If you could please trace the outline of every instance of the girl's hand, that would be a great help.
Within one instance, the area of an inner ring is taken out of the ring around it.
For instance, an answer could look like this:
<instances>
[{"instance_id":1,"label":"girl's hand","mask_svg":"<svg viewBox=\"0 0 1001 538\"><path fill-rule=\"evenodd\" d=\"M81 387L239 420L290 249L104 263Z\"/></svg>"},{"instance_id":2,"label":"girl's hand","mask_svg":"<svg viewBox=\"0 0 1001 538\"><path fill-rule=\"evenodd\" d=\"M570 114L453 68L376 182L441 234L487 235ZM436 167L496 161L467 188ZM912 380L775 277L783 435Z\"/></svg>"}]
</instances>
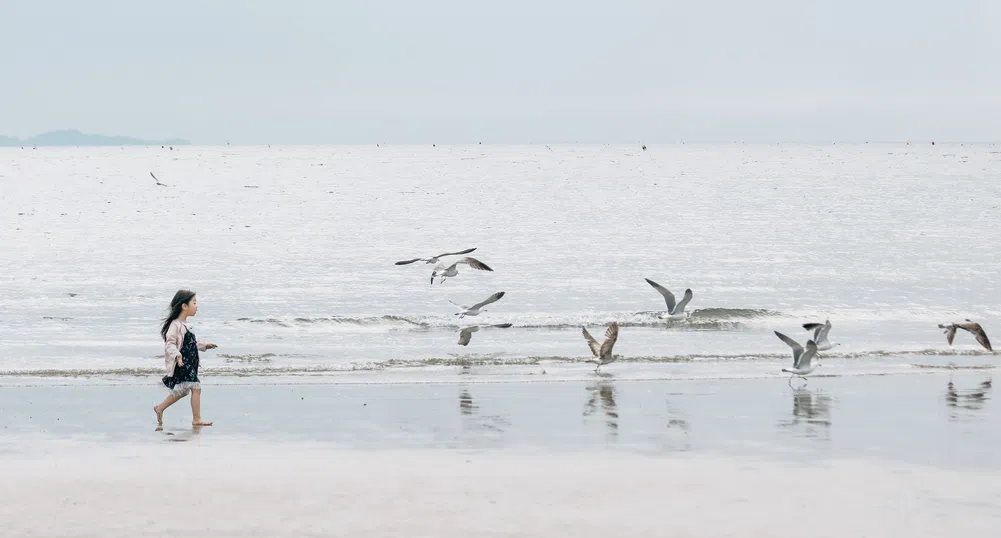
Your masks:
<instances>
[{"instance_id":1,"label":"girl's hand","mask_svg":"<svg viewBox=\"0 0 1001 538\"><path fill-rule=\"evenodd\" d=\"M183 361L181 357L178 357L177 360L177 365L183 367L184 365Z\"/></svg>"},{"instance_id":2,"label":"girl's hand","mask_svg":"<svg viewBox=\"0 0 1001 538\"><path fill-rule=\"evenodd\" d=\"M206 344L206 349L208 350L217 348L217 345L211 343L207 343L209 344Z\"/></svg>"}]
</instances>

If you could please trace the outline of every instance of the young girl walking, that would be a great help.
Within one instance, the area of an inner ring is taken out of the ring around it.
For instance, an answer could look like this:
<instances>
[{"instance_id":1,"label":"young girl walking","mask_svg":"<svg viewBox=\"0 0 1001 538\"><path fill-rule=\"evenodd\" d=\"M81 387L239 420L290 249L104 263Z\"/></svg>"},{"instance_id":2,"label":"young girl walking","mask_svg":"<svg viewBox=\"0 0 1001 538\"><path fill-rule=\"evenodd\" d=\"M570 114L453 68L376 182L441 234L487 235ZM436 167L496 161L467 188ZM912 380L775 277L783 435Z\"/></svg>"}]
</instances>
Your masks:
<instances>
[{"instance_id":1,"label":"young girl walking","mask_svg":"<svg viewBox=\"0 0 1001 538\"><path fill-rule=\"evenodd\" d=\"M166 375L162 378L162 382L169 392L163 402L154 407L157 419L158 426L162 426L162 416L164 411L186 395L191 394L192 424L196 426L207 426L213 423L202 419L200 411L200 400L201 390L198 376L199 360L199 352L216 348L215 344L208 343L204 344L198 342L194 334L187 325L186 320L197 313L197 303L195 291L183 290L177 291L170 304L170 311L161 328L161 334L165 342L165 355Z\"/></svg>"}]
</instances>

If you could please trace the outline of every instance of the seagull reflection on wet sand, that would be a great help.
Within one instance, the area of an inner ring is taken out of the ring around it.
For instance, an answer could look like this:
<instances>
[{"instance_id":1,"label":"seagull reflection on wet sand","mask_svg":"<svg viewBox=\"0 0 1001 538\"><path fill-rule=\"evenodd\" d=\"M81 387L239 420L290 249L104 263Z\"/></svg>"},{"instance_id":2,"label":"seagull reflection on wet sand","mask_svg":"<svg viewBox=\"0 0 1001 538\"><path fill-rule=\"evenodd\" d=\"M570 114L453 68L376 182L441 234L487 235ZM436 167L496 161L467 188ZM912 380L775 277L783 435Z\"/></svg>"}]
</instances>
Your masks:
<instances>
[{"instance_id":1,"label":"seagull reflection on wet sand","mask_svg":"<svg viewBox=\"0 0 1001 538\"><path fill-rule=\"evenodd\" d=\"M954 382L950 379L947 385L945 398L947 406L954 409L979 410L983 408L985 403L989 400L989 394L992 388L992 379L988 378L973 389L956 389ZM953 413L950 418L958 419L959 415Z\"/></svg>"},{"instance_id":2,"label":"seagull reflection on wet sand","mask_svg":"<svg viewBox=\"0 0 1001 538\"><path fill-rule=\"evenodd\" d=\"M459 398L459 411L461 416L468 417L475 417L479 420L472 420L472 426L475 428L481 428L496 433L503 433L507 427L511 424L509 419L501 415L479 415L479 405L474 404L473 397L468 388L464 387L460 389Z\"/></svg>"},{"instance_id":3,"label":"seagull reflection on wet sand","mask_svg":"<svg viewBox=\"0 0 1001 538\"><path fill-rule=\"evenodd\" d=\"M606 420L605 422L610 434L617 435L618 431L618 422L619 416L615 399L615 388L612 379L603 379L595 384L586 387L591 393L584 409L583 416L587 417L591 415L600 407L604 410Z\"/></svg>"},{"instance_id":4,"label":"seagull reflection on wet sand","mask_svg":"<svg viewBox=\"0 0 1001 538\"><path fill-rule=\"evenodd\" d=\"M473 413L478 407L473 404L472 396L467 389L463 389L460 393L459 400L460 409L460 413L464 415L472 415Z\"/></svg>"},{"instance_id":5,"label":"seagull reflection on wet sand","mask_svg":"<svg viewBox=\"0 0 1001 538\"><path fill-rule=\"evenodd\" d=\"M792 419L781 421L780 425L789 428L805 425L804 436L809 437L817 437L822 433L828 434L831 423L831 397L819 391L815 392L805 388L799 388L792 391L793 406L792 411ZM817 430L818 425L823 430Z\"/></svg>"}]
</instances>

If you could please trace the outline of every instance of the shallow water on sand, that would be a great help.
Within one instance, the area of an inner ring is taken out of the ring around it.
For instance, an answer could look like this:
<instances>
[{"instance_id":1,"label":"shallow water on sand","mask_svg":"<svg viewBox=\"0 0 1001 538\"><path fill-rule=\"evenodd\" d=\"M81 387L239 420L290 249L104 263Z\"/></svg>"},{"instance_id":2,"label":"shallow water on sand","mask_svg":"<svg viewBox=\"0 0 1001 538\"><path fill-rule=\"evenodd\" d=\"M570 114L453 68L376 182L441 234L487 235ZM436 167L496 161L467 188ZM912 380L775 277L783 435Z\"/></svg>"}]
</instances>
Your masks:
<instances>
[{"instance_id":1,"label":"shallow water on sand","mask_svg":"<svg viewBox=\"0 0 1001 538\"><path fill-rule=\"evenodd\" d=\"M191 441L212 444L251 442L316 442L343 450L488 449L589 452L613 451L654 456L686 454L725 454L804 463L841 458L911 463L946 468L1001 471L999 421L990 373L958 373L915 376L845 376L814 379L808 384L760 379L639 381L602 377L586 381L505 383L467 381L392 384L340 383L273 385L231 383L212 386L203 395L206 417L217 421L211 428L192 431L187 399L166 411L164 431L154 433L153 395L148 387L89 385L4 387L0 394L0 451L32 454L51 441L102 445Z\"/></svg>"}]
</instances>

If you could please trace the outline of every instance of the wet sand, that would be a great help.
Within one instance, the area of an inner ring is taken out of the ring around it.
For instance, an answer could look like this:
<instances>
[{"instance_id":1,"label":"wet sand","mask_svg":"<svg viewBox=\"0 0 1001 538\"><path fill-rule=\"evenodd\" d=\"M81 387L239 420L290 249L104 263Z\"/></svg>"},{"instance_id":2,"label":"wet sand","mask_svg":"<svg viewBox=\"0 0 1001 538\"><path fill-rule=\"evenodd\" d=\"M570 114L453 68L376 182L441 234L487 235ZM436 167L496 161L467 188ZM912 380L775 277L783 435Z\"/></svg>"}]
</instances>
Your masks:
<instances>
[{"instance_id":1,"label":"wet sand","mask_svg":"<svg viewBox=\"0 0 1001 538\"><path fill-rule=\"evenodd\" d=\"M11 536L471 536L596 536L625 531L643 536L938 536L990 532L1001 522L1001 459L995 450L1001 437L989 373L967 373L815 379L803 390L792 390L783 380L627 381L604 378L587 382L273 385L206 384L203 406L214 426L193 430L186 400L167 411L165 429L157 432L150 406L162 393L147 385L3 387L0 391L0 524Z\"/></svg>"}]
</instances>

